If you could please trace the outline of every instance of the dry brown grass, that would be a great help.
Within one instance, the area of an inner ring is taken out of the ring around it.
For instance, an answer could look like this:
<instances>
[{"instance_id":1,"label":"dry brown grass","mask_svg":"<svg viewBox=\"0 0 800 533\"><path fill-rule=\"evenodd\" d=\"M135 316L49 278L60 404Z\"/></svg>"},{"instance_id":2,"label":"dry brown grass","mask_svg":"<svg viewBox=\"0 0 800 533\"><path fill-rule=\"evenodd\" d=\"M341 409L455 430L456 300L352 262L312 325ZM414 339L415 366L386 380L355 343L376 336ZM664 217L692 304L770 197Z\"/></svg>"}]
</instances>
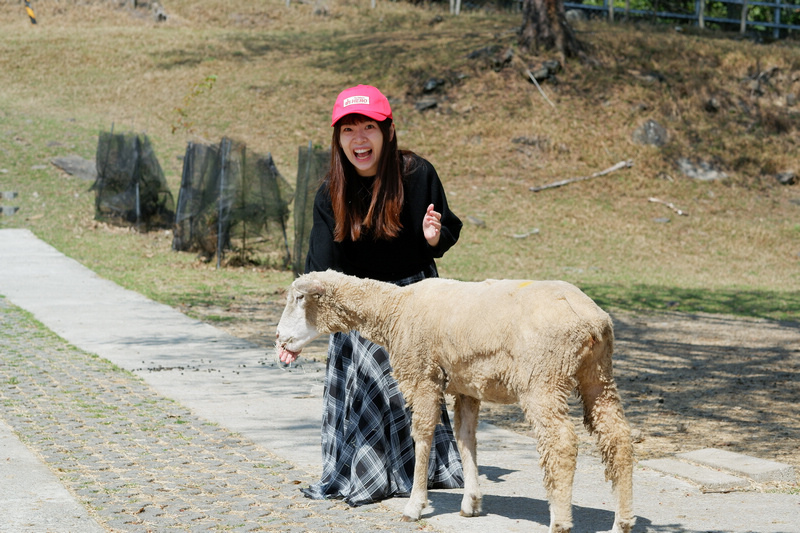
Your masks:
<instances>
[{"instance_id":1,"label":"dry brown grass","mask_svg":"<svg viewBox=\"0 0 800 533\"><path fill-rule=\"evenodd\" d=\"M740 313L797 319L800 281L800 186L778 186L774 173L798 168L800 107L786 107L786 94L800 95L800 49L795 42L759 45L710 34L679 33L670 28L591 22L578 27L579 36L592 47L585 61L570 61L555 82L542 83L552 108L521 71L551 57L516 55L513 63L498 73L466 55L485 46L514 47L519 14L470 12L455 19L437 8L417 8L403 2L380 2L374 11L364 2L332 1L313 4L270 2L175 1L167 4L168 22L157 24L144 13L115 7L115 2L35 1L39 24L32 28L19 5L0 5L3 52L0 58L0 99L10 134L27 136L26 157L43 157L36 150L54 138L70 138L75 152L93 157L96 131L111 127L148 132L175 192L178 188L185 141L233 136L259 152L271 152L283 174L294 179L298 147L329 142L328 116L335 94L350 83L373 83L393 99L400 143L432 160L444 180L454 209L463 219L482 220L483 226L467 222L460 244L440 263L443 274L463 279L494 277L560 278L576 282L608 307L658 307ZM701 183L682 177L674 162L681 156L712 160L731 176L723 182ZM71 255L91 257L50 217L32 220L19 218L2 224L26 225L63 243ZM633 144L632 130L652 118L668 128L671 141L661 149ZM558 189L533 194L528 187L595 172L630 158L633 168ZM413 108L423 82L432 77L447 80L437 109L421 113ZM193 88L209 76L217 76L213 89L190 98ZM672 202L690 215L679 217L663 205L647 202L651 196ZM0 175L1 185L26 190L18 175ZM91 219L91 197L83 197L78 218ZM94 231L94 243L113 243L122 237ZM177 128L179 106L187 111L191 126ZM721 102L718 113L704 111L711 96ZM745 292L754 296L743 303L728 302ZM126 283L147 284L129 272ZM772 74L757 87L758 73ZM85 243L91 231L79 224ZM670 217L670 223L653 222L657 217ZM512 236L538 230L525 239ZM131 247L143 239L133 234ZM102 270L103 258L92 258Z\"/></svg>"}]
</instances>

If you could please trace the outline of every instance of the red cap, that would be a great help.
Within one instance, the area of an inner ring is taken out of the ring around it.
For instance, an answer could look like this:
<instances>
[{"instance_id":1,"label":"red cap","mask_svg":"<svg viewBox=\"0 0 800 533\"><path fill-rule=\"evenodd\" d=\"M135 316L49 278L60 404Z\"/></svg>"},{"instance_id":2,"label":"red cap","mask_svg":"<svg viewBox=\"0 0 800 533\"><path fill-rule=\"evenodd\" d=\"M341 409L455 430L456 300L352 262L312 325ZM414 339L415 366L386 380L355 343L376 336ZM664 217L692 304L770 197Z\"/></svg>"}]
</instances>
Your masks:
<instances>
[{"instance_id":1,"label":"red cap","mask_svg":"<svg viewBox=\"0 0 800 533\"><path fill-rule=\"evenodd\" d=\"M332 114L332 127L340 119L345 116L351 114L361 114L379 122L392 118L392 111L388 100L376 87L365 85L358 85L358 86L346 89L339 94L335 103Z\"/></svg>"}]
</instances>

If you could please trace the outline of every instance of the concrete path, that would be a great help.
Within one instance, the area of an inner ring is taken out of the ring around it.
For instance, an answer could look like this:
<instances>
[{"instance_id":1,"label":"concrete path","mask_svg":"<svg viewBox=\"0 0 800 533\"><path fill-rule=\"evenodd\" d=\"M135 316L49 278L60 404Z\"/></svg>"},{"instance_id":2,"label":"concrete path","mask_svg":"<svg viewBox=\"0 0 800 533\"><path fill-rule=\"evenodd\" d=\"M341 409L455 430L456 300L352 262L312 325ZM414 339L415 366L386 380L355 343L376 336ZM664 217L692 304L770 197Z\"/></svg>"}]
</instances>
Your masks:
<instances>
[{"instance_id":1,"label":"concrete path","mask_svg":"<svg viewBox=\"0 0 800 533\"><path fill-rule=\"evenodd\" d=\"M89 515L86 509L75 500L72 494L68 492L55 475L24 445L20 442L6 423L0 419L0 507L0 531L16 532L37 531L69 531L86 533L105 532Z\"/></svg>"},{"instance_id":2,"label":"concrete path","mask_svg":"<svg viewBox=\"0 0 800 533\"><path fill-rule=\"evenodd\" d=\"M323 366L309 361L287 371L280 368L269 353L101 278L24 230L0 230L0 293L13 305L25 310L67 342L139 376L157 396L172 400L188 411L180 416L205 439L203 421L213 422L239 438L230 448L248 448L251 443L267 454L262 459L254 458L255 451L247 451L246 464L273 457L297 468L275 491L291 500L285 507L295 509L302 504L309 523L283 512L273 514L285 523L259 523L266 529L308 531L316 530L369 531L372 527L361 520L377 520L383 530L411 531L408 526L395 521L405 500L393 499L360 513L296 497L298 479L304 481L318 477L320 466L319 435ZM708 531L781 533L800 532L800 494L767 494L755 492L705 493L695 484L678 478L666 467L666 473L638 466L634 479L637 532L704 532ZM432 491L425 526L443 532L546 531L549 519L534 440L487 425L481 425L478 437L485 516L469 520L458 516L460 491ZM42 524L29 531L97 531L96 517L109 530L109 512L93 512L91 519L76 501L70 502L47 466L59 459L32 460L4 425L0 424L0 477L0 531L13 531L3 515L12 507L15 523ZM613 508L609 484L604 482L602 466L595 457L581 456L575 482L575 532L609 530L613 521ZM66 512L54 509L50 517L62 517L60 526L42 517L41 506L49 506L48 494L57 494L58 505L66 505ZM212 453L218 439L209 437L203 453ZM113 530L141 530L122 522L113 524ZM31 505L18 505L14 499L29 493ZM112 463L121 475L126 473L126 462ZM106 441L124 448L126 442L108 437ZM263 487L258 498L267 500L271 493ZM0 414L7 424L12 416L4 409ZM83 521L85 527L75 528L74 520ZM146 420L146 414L136 412L135 416ZM205 514L196 520L210 520Z\"/></svg>"}]
</instances>

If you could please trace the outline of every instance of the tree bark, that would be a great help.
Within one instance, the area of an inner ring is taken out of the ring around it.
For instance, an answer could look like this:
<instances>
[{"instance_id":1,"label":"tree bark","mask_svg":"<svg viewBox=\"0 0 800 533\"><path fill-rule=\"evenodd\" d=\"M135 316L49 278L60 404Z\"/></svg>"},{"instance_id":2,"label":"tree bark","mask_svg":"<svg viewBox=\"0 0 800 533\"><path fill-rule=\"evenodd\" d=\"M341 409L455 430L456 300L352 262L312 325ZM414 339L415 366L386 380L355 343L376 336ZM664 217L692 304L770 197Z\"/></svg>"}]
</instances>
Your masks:
<instances>
[{"instance_id":1,"label":"tree bark","mask_svg":"<svg viewBox=\"0 0 800 533\"><path fill-rule=\"evenodd\" d=\"M540 46L548 50L556 50L563 59L576 56L582 51L582 45L577 39L572 29L566 21L563 0L523 0L523 21L520 33L519 42L520 47L528 51L539 52Z\"/></svg>"}]
</instances>

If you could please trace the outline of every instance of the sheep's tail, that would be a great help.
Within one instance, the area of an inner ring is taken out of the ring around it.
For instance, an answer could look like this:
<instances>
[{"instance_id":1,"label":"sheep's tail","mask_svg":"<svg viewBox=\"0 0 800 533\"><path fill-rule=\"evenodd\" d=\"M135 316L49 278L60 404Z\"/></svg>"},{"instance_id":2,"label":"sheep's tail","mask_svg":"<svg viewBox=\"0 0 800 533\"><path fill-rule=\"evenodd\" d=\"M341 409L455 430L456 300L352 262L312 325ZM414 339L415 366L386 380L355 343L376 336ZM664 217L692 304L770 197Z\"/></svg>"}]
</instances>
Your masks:
<instances>
[{"instance_id":1,"label":"sheep's tail","mask_svg":"<svg viewBox=\"0 0 800 533\"><path fill-rule=\"evenodd\" d=\"M633 525L632 494L632 477L633 451L630 427L625 417L622 402L613 377L612 363L614 343L613 327L609 317L606 322L592 337L589 357L584 361L577 376L579 392L584 406L584 423L589 432L595 435L604 465L606 479L611 481L617 501L617 514L616 521L629 527Z\"/></svg>"}]
</instances>

